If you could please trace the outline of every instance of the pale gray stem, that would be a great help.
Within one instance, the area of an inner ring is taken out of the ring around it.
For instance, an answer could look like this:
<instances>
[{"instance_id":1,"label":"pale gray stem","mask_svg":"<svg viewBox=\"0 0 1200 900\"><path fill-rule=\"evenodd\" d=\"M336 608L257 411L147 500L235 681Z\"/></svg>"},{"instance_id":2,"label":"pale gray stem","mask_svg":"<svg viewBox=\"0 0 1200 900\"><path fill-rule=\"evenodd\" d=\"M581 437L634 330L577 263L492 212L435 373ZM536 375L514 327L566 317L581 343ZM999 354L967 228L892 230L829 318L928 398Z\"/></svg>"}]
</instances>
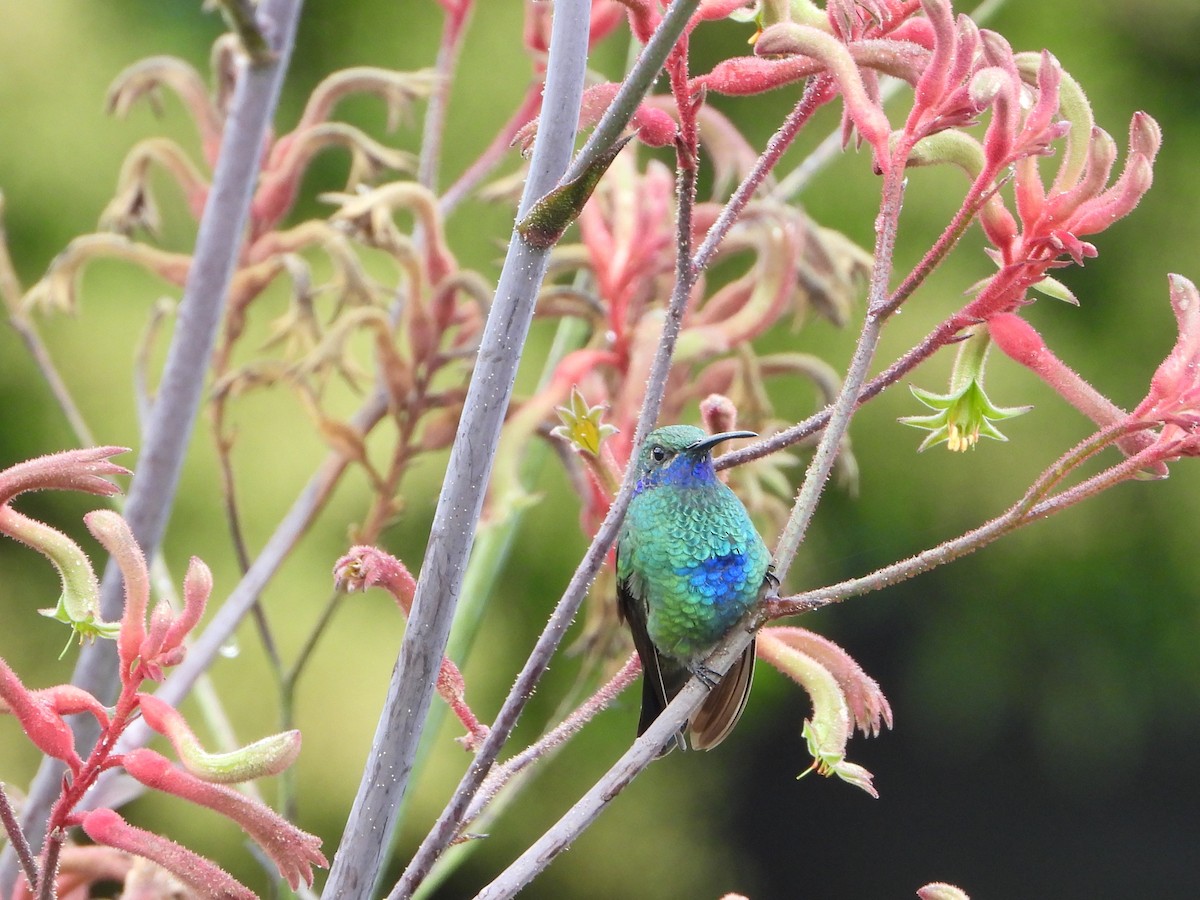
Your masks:
<instances>
[{"instance_id":1,"label":"pale gray stem","mask_svg":"<svg viewBox=\"0 0 1200 900\"><path fill-rule=\"evenodd\" d=\"M246 63L232 100L211 190L200 223L193 259L156 401L146 429L124 515L148 559L155 554L167 522L204 387L207 369L231 278L241 250L250 202L257 181L261 156L287 68L303 0L264 0L259 10L260 27L272 43L274 57L262 66ZM103 699L115 697L118 681L115 644L100 641L83 648L72 682ZM42 842L49 807L60 791L62 770L58 761L45 760L32 784L23 816L24 831L33 845ZM102 584L102 616L109 621L119 620L123 603L121 574L110 564ZM0 896L10 894L16 873L15 859L7 848L0 862ZM77 741L81 747L91 747L99 733L92 717L80 717Z\"/></svg>"},{"instance_id":2,"label":"pale gray stem","mask_svg":"<svg viewBox=\"0 0 1200 900\"><path fill-rule=\"evenodd\" d=\"M469 807L566 632L616 537L632 494L636 478L630 466L608 512L492 724L490 732L435 825L426 836L388 899L395 900L410 897L457 833ZM680 184L680 220L677 226L678 257L675 283L633 440L636 447L656 422L681 322L697 273L690 257L691 212L694 204L694 170ZM627 96L627 86L634 82L647 91L700 0L675 0L631 71L617 98L627 98L610 106L600 124L615 141L642 98ZM580 160L595 141L595 132L565 177L581 170Z\"/></svg>"},{"instance_id":3,"label":"pale gray stem","mask_svg":"<svg viewBox=\"0 0 1200 900\"><path fill-rule=\"evenodd\" d=\"M360 898L369 896L378 878L412 768L450 628L518 364L550 252L530 246L514 231L485 329L437 508L407 627L368 761L325 891L327 897ZM573 149L587 59L590 1L561 0L556 4L541 121L518 219L555 185L565 171Z\"/></svg>"}]
</instances>

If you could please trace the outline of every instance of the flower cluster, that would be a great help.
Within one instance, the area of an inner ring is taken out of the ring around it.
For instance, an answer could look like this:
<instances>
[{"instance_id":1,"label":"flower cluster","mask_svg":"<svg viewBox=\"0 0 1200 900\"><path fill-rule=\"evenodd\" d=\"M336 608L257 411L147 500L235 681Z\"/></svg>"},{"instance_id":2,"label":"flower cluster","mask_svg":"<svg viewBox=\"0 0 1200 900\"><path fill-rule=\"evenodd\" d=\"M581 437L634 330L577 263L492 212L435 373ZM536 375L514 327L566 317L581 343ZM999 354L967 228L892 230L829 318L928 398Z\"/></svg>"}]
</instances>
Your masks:
<instances>
[{"instance_id":1,"label":"flower cluster","mask_svg":"<svg viewBox=\"0 0 1200 900\"><path fill-rule=\"evenodd\" d=\"M314 866L326 866L319 839L296 828L272 810L226 785L280 773L298 757L301 736L297 730L281 733L228 753L206 752L177 709L140 689L145 681L161 681L167 668L180 664L186 652L186 639L200 619L213 586L210 571L193 557L184 580L182 609L160 599L150 611L150 577L144 558L126 522L114 512L100 509L85 516L86 526L117 563L125 582L125 604L119 623L101 620L98 583L87 556L66 536L13 510L10 502L25 491L70 488L108 497L119 490L108 478L130 473L109 460L125 448L103 447L44 456L0 472L0 531L44 553L58 569L64 587L54 616L68 623L81 638L110 638L116 641L121 691L111 709L87 692L68 684L37 690L26 687L7 663L0 657L0 698L3 710L14 717L30 741L43 753L62 762L67 770L61 794L53 807L42 852L36 861L14 819L3 818L13 844L22 847L25 879L18 896L49 896L42 882L58 877L58 891L83 889L92 881L119 879L131 886L155 878L176 878L202 895L253 898L255 894L212 862L162 836L130 825L111 808L84 809L81 802L105 772L119 767L140 784L213 809L233 821L260 846L292 888L312 883ZM173 745L180 766L148 748L118 752L117 742L138 716ZM83 757L66 717L88 714L100 725L100 739ZM62 846L69 829L80 827L99 847ZM121 854L130 854L146 862L141 866L125 863Z\"/></svg>"}]
</instances>

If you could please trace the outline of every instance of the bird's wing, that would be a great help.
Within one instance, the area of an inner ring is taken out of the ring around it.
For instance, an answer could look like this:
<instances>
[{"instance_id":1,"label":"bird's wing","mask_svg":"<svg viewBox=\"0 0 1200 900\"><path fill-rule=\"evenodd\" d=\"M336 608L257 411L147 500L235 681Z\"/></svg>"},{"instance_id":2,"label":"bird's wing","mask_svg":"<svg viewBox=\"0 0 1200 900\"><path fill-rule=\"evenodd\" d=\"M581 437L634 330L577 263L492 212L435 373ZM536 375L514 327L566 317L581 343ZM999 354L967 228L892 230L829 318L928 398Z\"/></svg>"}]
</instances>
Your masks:
<instances>
[{"instance_id":1,"label":"bird's wing","mask_svg":"<svg viewBox=\"0 0 1200 900\"><path fill-rule=\"evenodd\" d=\"M739 658L711 692L689 722L690 744L695 750L709 750L718 745L736 726L746 706L752 683L756 649L756 641L752 640Z\"/></svg>"},{"instance_id":2,"label":"bird's wing","mask_svg":"<svg viewBox=\"0 0 1200 900\"><path fill-rule=\"evenodd\" d=\"M711 692L689 723L690 743L693 749L702 750L712 749L725 739L737 724L746 706L751 687L756 651L756 641L752 639L745 651ZM768 597L777 596L779 581L774 574L773 566L769 566L760 591L759 602Z\"/></svg>"},{"instance_id":3,"label":"bird's wing","mask_svg":"<svg viewBox=\"0 0 1200 900\"><path fill-rule=\"evenodd\" d=\"M643 670L643 686L641 712L637 732L640 737L659 716L665 708L670 699L663 677L660 658L647 630L647 605L644 600L635 594L635 577L623 580L618 577L617 582L618 613L628 623ZM659 754L664 755L673 747L674 743L668 743ZM682 745L682 738L677 736L675 743ZM674 693L678 692L680 685L675 687Z\"/></svg>"}]
</instances>

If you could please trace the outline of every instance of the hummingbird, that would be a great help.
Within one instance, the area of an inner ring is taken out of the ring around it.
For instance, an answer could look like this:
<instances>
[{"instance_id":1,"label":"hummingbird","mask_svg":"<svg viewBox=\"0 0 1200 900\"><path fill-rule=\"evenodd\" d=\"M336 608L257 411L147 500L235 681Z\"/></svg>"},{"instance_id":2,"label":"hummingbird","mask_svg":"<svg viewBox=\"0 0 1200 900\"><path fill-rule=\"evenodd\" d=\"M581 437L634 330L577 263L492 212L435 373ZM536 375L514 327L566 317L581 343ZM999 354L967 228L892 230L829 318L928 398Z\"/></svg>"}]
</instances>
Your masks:
<instances>
[{"instance_id":1,"label":"hummingbird","mask_svg":"<svg viewBox=\"0 0 1200 900\"><path fill-rule=\"evenodd\" d=\"M637 735L643 734L694 674L711 684L715 674L702 665L713 648L777 581L772 574L768 551L738 496L716 475L710 451L729 439L758 436L751 431L733 431L710 435L695 426L675 425L655 429L645 439L636 460L638 479L617 542L616 565L619 614L629 625L643 669L643 696ZM712 749L730 733L742 714L748 698L755 659L753 640L697 711L658 755L665 755L676 745L685 749L685 733L694 749Z\"/></svg>"}]
</instances>

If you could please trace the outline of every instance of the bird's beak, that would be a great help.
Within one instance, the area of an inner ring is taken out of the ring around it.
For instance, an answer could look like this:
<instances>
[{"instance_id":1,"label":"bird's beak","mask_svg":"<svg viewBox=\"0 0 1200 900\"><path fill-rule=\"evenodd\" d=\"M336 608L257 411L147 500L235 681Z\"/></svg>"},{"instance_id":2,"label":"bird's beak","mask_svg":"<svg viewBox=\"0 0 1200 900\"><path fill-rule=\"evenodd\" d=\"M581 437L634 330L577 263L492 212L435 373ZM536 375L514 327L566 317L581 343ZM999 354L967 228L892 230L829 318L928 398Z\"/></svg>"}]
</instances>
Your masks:
<instances>
[{"instance_id":1,"label":"bird's beak","mask_svg":"<svg viewBox=\"0 0 1200 900\"><path fill-rule=\"evenodd\" d=\"M688 453L703 453L708 452L717 445L727 440L741 438L751 438L759 436L755 432L742 430L719 433L705 438L687 447Z\"/></svg>"}]
</instances>

